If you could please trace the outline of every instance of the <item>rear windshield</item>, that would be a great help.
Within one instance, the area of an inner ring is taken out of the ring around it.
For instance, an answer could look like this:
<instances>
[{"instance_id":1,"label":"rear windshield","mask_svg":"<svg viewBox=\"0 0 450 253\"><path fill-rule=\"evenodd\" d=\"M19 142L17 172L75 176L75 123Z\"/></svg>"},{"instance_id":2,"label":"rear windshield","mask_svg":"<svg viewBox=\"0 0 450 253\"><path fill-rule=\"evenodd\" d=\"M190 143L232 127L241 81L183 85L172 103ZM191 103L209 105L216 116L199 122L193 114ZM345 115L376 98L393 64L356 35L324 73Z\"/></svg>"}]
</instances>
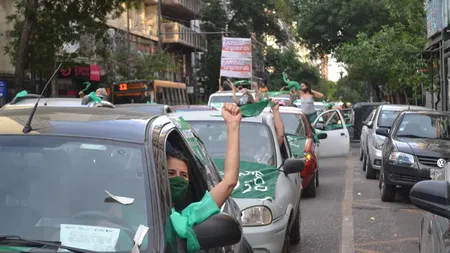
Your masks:
<instances>
[{"instance_id":1,"label":"rear windshield","mask_svg":"<svg viewBox=\"0 0 450 253\"><path fill-rule=\"evenodd\" d=\"M210 100L210 104L215 103L234 103L233 96L231 95L227 96L212 96ZM236 95L236 98L239 102L239 99L243 96L241 95Z\"/></svg>"}]
</instances>

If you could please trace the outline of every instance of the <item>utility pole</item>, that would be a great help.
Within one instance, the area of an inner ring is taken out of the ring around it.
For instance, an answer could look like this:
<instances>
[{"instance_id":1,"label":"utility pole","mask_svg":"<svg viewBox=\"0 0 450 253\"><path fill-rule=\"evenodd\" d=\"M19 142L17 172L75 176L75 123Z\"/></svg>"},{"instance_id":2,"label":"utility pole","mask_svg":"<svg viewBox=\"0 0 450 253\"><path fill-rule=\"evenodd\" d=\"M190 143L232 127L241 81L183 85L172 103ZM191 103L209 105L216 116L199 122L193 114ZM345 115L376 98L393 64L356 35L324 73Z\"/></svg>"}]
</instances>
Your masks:
<instances>
[{"instance_id":1,"label":"utility pole","mask_svg":"<svg viewBox=\"0 0 450 253\"><path fill-rule=\"evenodd\" d=\"M130 38L131 40L130 31L130 1L128 0L127 3L127 50L128 74L128 80L131 80L131 67L130 50Z\"/></svg>"},{"instance_id":2,"label":"utility pole","mask_svg":"<svg viewBox=\"0 0 450 253\"><path fill-rule=\"evenodd\" d=\"M158 0L157 10L158 18L157 22L158 26L158 46L160 53L162 50L162 31L161 17L162 15L162 1L164 0Z\"/></svg>"}]
</instances>

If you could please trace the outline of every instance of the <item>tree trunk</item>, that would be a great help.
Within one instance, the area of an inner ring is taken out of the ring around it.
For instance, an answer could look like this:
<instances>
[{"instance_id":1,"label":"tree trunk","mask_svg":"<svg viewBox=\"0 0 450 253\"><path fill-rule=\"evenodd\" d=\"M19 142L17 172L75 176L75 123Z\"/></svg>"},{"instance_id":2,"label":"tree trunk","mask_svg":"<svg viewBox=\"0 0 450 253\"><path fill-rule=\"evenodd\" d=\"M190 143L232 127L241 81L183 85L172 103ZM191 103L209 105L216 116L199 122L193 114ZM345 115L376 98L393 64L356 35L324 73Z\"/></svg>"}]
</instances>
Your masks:
<instances>
[{"instance_id":1,"label":"tree trunk","mask_svg":"<svg viewBox=\"0 0 450 253\"><path fill-rule=\"evenodd\" d=\"M21 34L17 51L16 55L15 74L15 90L18 92L22 90L24 86L23 81L24 83L25 65L26 61L25 60L27 56L28 52L29 40L30 39L32 30L36 23L37 19L38 0L26 0L25 12L23 24L21 31Z\"/></svg>"}]
</instances>

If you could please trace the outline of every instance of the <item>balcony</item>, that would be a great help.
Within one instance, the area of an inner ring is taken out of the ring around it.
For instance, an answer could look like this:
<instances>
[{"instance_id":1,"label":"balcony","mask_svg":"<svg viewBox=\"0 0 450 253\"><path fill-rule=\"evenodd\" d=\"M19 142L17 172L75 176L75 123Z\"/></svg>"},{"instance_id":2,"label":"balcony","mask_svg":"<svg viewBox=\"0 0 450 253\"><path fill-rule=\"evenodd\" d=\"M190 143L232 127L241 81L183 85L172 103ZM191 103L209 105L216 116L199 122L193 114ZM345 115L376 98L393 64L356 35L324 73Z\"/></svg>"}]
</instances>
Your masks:
<instances>
[{"instance_id":1,"label":"balcony","mask_svg":"<svg viewBox=\"0 0 450 253\"><path fill-rule=\"evenodd\" d=\"M207 47L207 44L205 35L197 33L191 29L180 24L175 22L166 23L162 24L163 26L162 32L163 42L166 43L180 44L188 47L195 48L201 51L206 51Z\"/></svg>"},{"instance_id":2,"label":"balcony","mask_svg":"<svg viewBox=\"0 0 450 253\"><path fill-rule=\"evenodd\" d=\"M199 0L162 0L162 11L163 15L168 15L174 17L181 18L185 20L189 20L200 19L201 11L204 3ZM144 3L150 5L156 5L158 2L158 0L144 0Z\"/></svg>"}]
</instances>

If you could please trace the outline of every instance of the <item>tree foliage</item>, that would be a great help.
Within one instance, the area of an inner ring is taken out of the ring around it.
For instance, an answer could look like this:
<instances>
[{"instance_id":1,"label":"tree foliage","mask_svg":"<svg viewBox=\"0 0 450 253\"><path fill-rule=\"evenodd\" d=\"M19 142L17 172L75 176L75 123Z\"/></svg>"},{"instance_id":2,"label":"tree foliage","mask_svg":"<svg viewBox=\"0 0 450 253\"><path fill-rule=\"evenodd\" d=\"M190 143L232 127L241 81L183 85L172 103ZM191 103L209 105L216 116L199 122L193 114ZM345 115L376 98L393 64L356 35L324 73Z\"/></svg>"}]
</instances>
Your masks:
<instances>
[{"instance_id":1,"label":"tree foliage","mask_svg":"<svg viewBox=\"0 0 450 253\"><path fill-rule=\"evenodd\" d=\"M205 0L205 7L202 12L203 25L202 30L206 32L223 32L227 30L229 33L224 35L231 37L240 37L249 38L252 32L256 34L259 41L262 42L265 35L269 35L274 36L279 44L282 45L286 43L288 39L286 32L280 26L279 21L292 22L296 14L295 4L289 0L230 0L225 4L220 0ZM202 58L200 74L204 79L204 83L212 89L216 90L220 72L220 63L221 53L222 35L208 35L207 39L208 43L208 51Z\"/></svg>"},{"instance_id":2,"label":"tree foliage","mask_svg":"<svg viewBox=\"0 0 450 253\"><path fill-rule=\"evenodd\" d=\"M295 80L299 82L304 80L310 82L313 86L313 88L319 88L320 74L317 68L307 63L301 62L298 57L294 48L288 48L287 50L283 51L279 49L271 47L266 48L265 64L266 68L270 74L269 75L269 88L273 90L277 90L284 86L285 86L282 76L282 72L284 71L288 74L290 79Z\"/></svg>"},{"instance_id":3,"label":"tree foliage","mask_svg":"<svg viewBox=\"0 0 450 253\"><path fill-rule=\"evenodd\" d=\"M117 16L125 10L122 0L115 0L93 1L84 0L80 1L64 0L14 0L16 12L8 17L8 22L12 22L13 28L9 33L11 40L4 49L16 66L16 87L20 90L24 72L31 71L39 71L44 75L52 72L55 58L55 54L60 53L62 48L65 43L73 43L79 41L81 35L85 34L100 35L105 31L106 27L105 25L108 18ZM77 53L67 55L61 55L62 59L77 57ZM31 30L25 30L24 22L32 25ZM137 0L133 0L129 3L136 6ZM32 2L35 3L32 5L26 5Z\"/></svg>"},{"instance_id":4,"label":"tree foliage","mask_svg":"<svg viewBox=\"0 0 450 253\"><path fill-rule=\"evenodd\" d=\"M298 20L298 34L303 41L314 54L318 55L331 53L343 43L351 42L355 40L358 33L363 31L370 36L372 34L378 31L382 25L391 24L391 19L385 5L382 0L323 0L319 1L315 0L300 0Z\"/></svg>"}]
</instances>

